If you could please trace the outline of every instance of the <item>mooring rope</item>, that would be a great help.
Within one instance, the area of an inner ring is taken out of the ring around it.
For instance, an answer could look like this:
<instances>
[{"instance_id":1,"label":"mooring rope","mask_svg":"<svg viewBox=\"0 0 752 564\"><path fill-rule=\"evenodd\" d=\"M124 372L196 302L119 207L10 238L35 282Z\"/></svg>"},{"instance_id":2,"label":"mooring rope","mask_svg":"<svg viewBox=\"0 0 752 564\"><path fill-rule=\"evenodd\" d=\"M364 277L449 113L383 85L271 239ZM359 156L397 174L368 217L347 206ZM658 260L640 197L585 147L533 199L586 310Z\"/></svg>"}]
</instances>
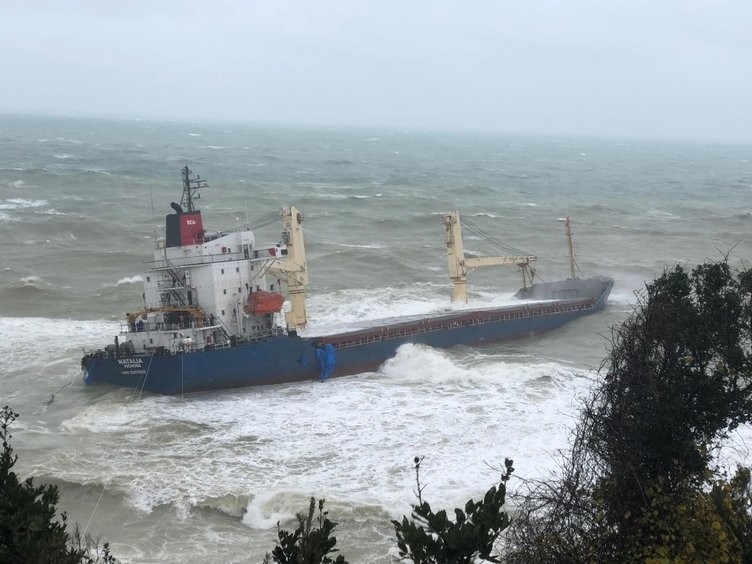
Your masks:
<instances>
[{"instance_id":1,"label":"mooring rope","mask_svg":"<svg viewBox=\"0 0 752 564\"><path fill-rule=\"evenodd\" d=\"M45 402L44 403L45 406L51 406L54 401L56 395L66 388L71 386L73 382L72 378L67 384L65 384L54 393L49 394L49 399Z\"/></svg>"},{"instance_id":2,"label":"mooring rope","mask_svg":"<svg viewBox=\"0 0 752 564\"><path fill-rule=\"evenodd\" d=\"M157 346L155 345L150 356L145 375L136 387L138 394L136 401L140 401L148 378ZM106 489L106 484L112 476L112 472L110 472L102 486L102 489L95 504L90 517L83 532L83 537L87 533L92 522L95 514L100 504ZM127 436L124 436L122 439L115 456L115 464L116 466L123 449ZM159 337L157 343L159 342Z\"/></svg>"}]
</instances>

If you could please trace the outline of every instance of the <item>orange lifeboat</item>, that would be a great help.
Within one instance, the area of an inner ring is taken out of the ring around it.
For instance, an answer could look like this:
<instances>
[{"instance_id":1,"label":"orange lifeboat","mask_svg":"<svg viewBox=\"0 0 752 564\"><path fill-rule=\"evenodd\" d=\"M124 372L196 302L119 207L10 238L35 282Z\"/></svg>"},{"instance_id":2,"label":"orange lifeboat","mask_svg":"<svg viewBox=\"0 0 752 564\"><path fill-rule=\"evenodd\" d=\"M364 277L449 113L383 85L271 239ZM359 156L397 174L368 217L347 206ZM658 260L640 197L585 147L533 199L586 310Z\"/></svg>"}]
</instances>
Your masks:
<instances>
[{"instance_id":1,"label":"orange lifeboat","mask_svg":"<svg viewBox=\"0 0 752 564\"><path fill-rule=\"evenodd\" d=\"M249 294L248 303L245 309L246 313L251 313L257 315L280 312L282 308L284 300L284 296L278 293L263 291L256 291Z\"/></svg>"}]
</instances>

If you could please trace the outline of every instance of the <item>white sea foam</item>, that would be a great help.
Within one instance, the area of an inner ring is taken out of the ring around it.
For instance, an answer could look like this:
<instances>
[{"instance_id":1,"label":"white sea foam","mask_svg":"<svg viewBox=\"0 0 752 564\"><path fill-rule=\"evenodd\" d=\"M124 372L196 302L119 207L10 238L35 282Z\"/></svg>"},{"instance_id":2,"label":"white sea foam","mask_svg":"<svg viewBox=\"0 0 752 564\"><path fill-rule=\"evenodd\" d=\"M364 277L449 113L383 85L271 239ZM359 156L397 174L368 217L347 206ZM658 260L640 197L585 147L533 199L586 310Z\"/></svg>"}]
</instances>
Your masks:
<instances>
[{"instance_id":1,"label":"white sea foam","mask_svg":"<svg viewBox=\"0 0 752 564\"><path fill-rule=\"evenodd\" d=\"M448 287L428 284L416 284L406 288L350 289L311 296L307 303L308 315L311 322L308 328L303 331L303 335L319 335L338 331L370 326L373 321L401 316L411 316L431 314L460 310L493 307L522 303L514 298L510 292L475 290L475 298L472 303L450 303Z\"/></svg>"},{"instance_id":2,"label":"white sea foam","mask_svg":"<svg viewBox=\"0 0 752 564\"><path fill-rule=\"evenodd\" d=\"M412 456L425 456L422 474L431 503L438 507L459 505L471 496L478 497L499 478L485 463L499 467L504 457L514 458L518 476L541 477L555 467L556 452L565 446L578 409L578 400L592 385L587 372L570 366L517 355L501 355L475 350L445 351L407 344L377 372L320 383L313 382L197 395L181 398L151 396L132 402L123 399L86 404L63 424L65 431L88 437L90 449L76 454L76 464L63 464L57 453L35 467L38 472L48 469L61 478L77 482L99 482L124 491L135 508L145 511L170 503L183 515L199 499L249 496L243 523L255 528L273 528L277 521L286 521L306 506L309 495L325 497L329 507L374 505L396 517L408 511L413 483ZM117 444L116 456L100 457L99 449ZM53 322L57 331L71 332L73 322ZM749 439L749 429L743 428L737 436L742 445ZM730 461L745 454L732 449ZM60 339L52 344L53 349L64 344Z\"/></svg>"},{"instance_id":3,"label":"white sea foam","mask_svg":"<svg viewBox=\"0 0 752 564\"><path fill-rule=\"evenodd\" d=\"M0 203L0 210L11 210L31 208L35 208L48 205L48 200L31 200L23 198L9 198Z\"/></svg>"},{"instance_id":4,"label":"white sea foam","mask_svg":"<svg viewBox=\"0 0 752 564\"><path fill-rule=\"evenodd\" d=\"M260 492L250 497L242 522L253 528L265 529L275 527L278 522L285 522L290 520L308 504L309 495L300 491L278 490L270 492Z\"/></svg>"},{"instance_id":5,"label":"white sea foam","mask_svg":"<svg viewBox=\"0 0 752 564\"><path fill-rule=\"evenodd\" d=\"M425 454L424 475L432 501L440 506L464 502L469 495L480 495L499 478L484 462L498 466L506 455L517 459L518 473L528 477L543 475L556 449L565 443L576 396L591 385L583 372L552 363L509 361L497 356L453 354L407 345L377 373L332 380L322 384L314 382L179 398L147 397L136 403L88 405L64 423L66 429L104 444L125 444L117 457L87 457L85 468L67 466L63 479L80 480L83 473L125 488L134 506L146 512L166 502L180 507L186 500L225 495L250 495L244 523L259 528L271 527L305 507L308 496L319 495L332 504L376 505L396 516L407 510L413 481L412 456ZM175 426L191 425L196 432L167 432Z\"/></svg>"},{"instance_id":6,"label":"white sea foam","mask_svg":"<svg viewBox=\"0 0 752 564\"><path fill-rule=\"evenodd\" d=\"M100 347L117 333L118 325L112 322L96 321L85 321L31 317L0 317L0 356L3 360L3 365L9 370L27 370L34 367L45 366L60 359L65 351L76 350L80 353L81 347L93 348ZM42 281L37 276L25 277L29 284L36 285Z\"/></svg>"},{"instance_id":7,"label":"white sea foam","mask_svg":"<svg viewBox=\"0 0 752 564\"><path fill-rule=\"evenodd\" d=\"M631 307L637 304L637 297L633 291L621 291L613 292L613 290L609 297L609 306L628 306L631 312Z\"/></svg>"},{"instance_id":8,"label":"white sea foam","mask_svg":"<svg viewBox=\"0 0 752 564\"><path fill-rule=\"evenodd\" d=\"M339 186L331 183L323 182L318 182L304 181L296 183L298 186L303 187L318 189L327 188L325 189L338 188ZM304 173L307 171L295 171L298 172Z\"/></svg>"},{"instance_id":9,"label":"white sea foam","mask_svg":"<svg viewBox=\"0 0 752 564\"><path fill-rule=\"evenodd\" d=\"M194 133L192 132L188 134L189 136L196 137L202 136L202 133Z\"/></svg>"},{"instance_id":10,"label":"white sea foam","mask_svg":"<svg viewBox=\"0 0 752 564\"><path fill-rule=\"evenodd\" d=\"M191 508L204 508L213 510L217 510L232 517L242 518L245 515L249 504L249 496L238 496L229 494L224 496L201 499L198 498L189 500L189 504Z\"/></svg>"},{"instance_id":11,"label":"white sea foam","mask_svg":"<svg viewBox=\"0 0 752 564\"><path fill-rule=\"evenodd\" d=\"M354 323L370 321L398 315L416 315L439 311L448 307L447 300L440 300L438 296L424 295L420 292L408 292L403 289L387 288L374 289L341 290L327 294L319 294L312 296L308 303L309 316L312 321L311 328L306 331L318 333L329 332Z\"/></svg>"},{"instance_id":12,"label":"white sea foam","mask_svg":"<svg viewBox=\"0 0 752 564\"><path fill-rule=\"evenodd\" d=\"M326 193L322 194L315 194L311 196L321 199L336 200L344 200L349 198L349 196L344 194Z\"/></svg>"},{"instance_id":13,"label":"white sea foam","mask_svg":"<svg viewBox=\"0 0 752 564\"><path fill-rule=\"evenodd\" d=\"M328 244L335 246L350 248L371 249L383 249L387 247L383 245L373 244L349 244L343 243L325 242Z\"/></svg>"},{"instance_id":14,"label":"white sea foam","mask_svg":"<svg viewBox=\"0 0 752 564\"><path fill-rule=\"evenodd\" d=\"M669 212L658 209L652 209L648 210L647 214L652 216L656 216L664 220L671 220L682 219L679 215Z\"/></svg>"},{"instance_id":15,"label":"white sea foam","mask_svg":"<svg viewBox=\"0 0 752 564\"><path fill-rule=\"evenodd\" d=\"M143 282L143 275L133 275L135 276L120 278L115 284L115 286L120 286L126 284L135 284Z\"/></svg>"},{"instance_id":16,"label":"white sea foam","mask_svg":"<svg viewBox=\"0 0 752 564\"><path fill-rule=\"evenodd\" d=\"M74 155L66 153L59 153L53 155L55 158L63 160L69 159L74 157Z\"/></svg>"},{"instance_id":17,"label":"white sea foam","mask_svg":"<svg viewBox=\"0 0 752 564\"><path fill-rule=\"evenodd\" d=\"M43 281L40 276L33 275L22 277L19 281L25 286L32 286L36 287L41 285Z\"/></svg>"}]
</instances>

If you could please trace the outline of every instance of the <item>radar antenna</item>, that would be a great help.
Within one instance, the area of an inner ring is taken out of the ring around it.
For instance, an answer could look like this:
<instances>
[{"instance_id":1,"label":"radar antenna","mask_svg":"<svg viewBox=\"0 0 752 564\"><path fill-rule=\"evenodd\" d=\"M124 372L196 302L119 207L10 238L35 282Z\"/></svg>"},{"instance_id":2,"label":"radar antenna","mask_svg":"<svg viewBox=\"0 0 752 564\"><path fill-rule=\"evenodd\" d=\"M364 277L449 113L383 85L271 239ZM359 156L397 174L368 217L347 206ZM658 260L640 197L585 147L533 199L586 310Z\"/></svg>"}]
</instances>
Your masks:
<instances>
[{"instance_id":1,"label":"radar antenna","mask_svg":"<svg viewBox=\"0 0 752 564\"><path fill-rule=\"evenodd\" d=\"M195 178L191 177L193 172L187 165L181 169L183 184L183 191L180 204L184 211L190 212L194 210L194 200L200 199L199 189L204 188L208 188L208 183L204 180L200 179L200 175L196 174Z\"/></svg>"}]
</instances>

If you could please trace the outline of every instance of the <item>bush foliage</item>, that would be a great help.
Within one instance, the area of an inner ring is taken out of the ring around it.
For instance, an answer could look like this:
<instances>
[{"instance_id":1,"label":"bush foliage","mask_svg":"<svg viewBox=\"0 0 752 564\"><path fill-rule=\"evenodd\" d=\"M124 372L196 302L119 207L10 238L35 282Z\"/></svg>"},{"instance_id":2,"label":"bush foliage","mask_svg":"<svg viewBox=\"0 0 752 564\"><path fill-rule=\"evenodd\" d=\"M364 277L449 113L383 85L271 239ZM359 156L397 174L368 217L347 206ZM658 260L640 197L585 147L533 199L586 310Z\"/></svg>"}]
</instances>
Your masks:
<instances>
[{"instance_id":1,"label":"bush foliage","mask_svg":"<svg viewBox=\"0 0 752 564\"><path fill-rule=\"evenodd\" d=\"M612 346L593 395L586 402L575 430L572 449L564 460L557 480L535 483L521 500L522 508L510 535L509 562L691 561L736 562L750 551L748 474L742 471L728 483L718 476L714 463L715 448L740 424L752 419L752 357L750 350L752 271L733 273L726 261L701 265L689 272L680 266L666 272L647 287L631 316L612 332Z\"/></svg>"},{"instance_id":2,"label":"bush foliage","mask_svg":"<svg viewBox=\"0 0 752 564\"><path fill-rule=\"evenodd\" d=\"M314 516L316 504L315 498L311 497L307 516L301 513L297 514L299 525L295 531L291 533L281 528L278 522L278 544L271 553L266 555L265 564L269 564L273 562L277 564L348 564L343 555L339 555L333 560L329 555L339 551L335 547L337 538L330 535L337 524L329 520L327 514L323 509L325 500L321 498L318 502L318 516L314 527Z\"/></svg>"},{"instance_id":3,"label":"bush foliage","mask_svg":"<svg viewBox=\"0 0 752 564\"><path fill-rule=\"evenodd\" d=\"M13 468L17 460L10 443L10 426L19 415L6 405L0 413L0 436L3 450L0 456L0 562L67 564L92 564L99 562L110 564L116 561L109 553L109 547L106 543L100 556L98 544L89 537L82 538L77 528L70 535L67 530L67 517L64 511L56 520L59 495L56 485L34 485L32 477L20 482Z\"/></svg>"},{"instance_id":4,"label":"bush foliage","mask_svg":"<svg viewBox=\"0 0 752 564\"><path fill-rule=\"evenodd\" d=\"M454 521L450 518L445 510L434 512L427 501L423 501L419 473L422 458L415 458L418 505L413 505L412 518L403 517L401 521L393 520L400 556L411 560L417 564L471 564L480 558L489 562L500 562L492 553L498 536L509 524L509 517L503 509L506 495L506 483L514 469L511 460L505 459L505 470L502 474L499 485L489 489L481 501L468 500L463 510L459 508L454 508Z\"/></svg>"}]
</instances>

